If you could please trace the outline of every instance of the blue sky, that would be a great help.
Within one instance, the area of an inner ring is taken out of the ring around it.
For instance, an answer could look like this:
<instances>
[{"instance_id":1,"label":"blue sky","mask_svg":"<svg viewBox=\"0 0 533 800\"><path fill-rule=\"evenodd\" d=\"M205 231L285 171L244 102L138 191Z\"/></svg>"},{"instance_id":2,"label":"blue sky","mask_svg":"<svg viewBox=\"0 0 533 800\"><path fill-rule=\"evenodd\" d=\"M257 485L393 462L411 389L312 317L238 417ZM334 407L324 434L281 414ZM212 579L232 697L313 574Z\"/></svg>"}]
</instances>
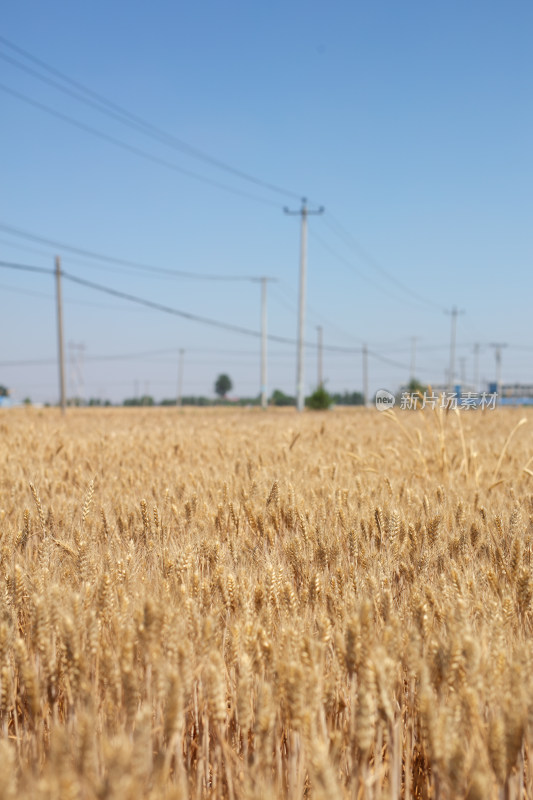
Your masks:
<instances>
[{"instance_id":1,"label":"blue sky","mask_svg":"<svg viewBox=\"0 0 533 800\"><path fill-rule=\"evenodd\" d=\"M0 56L1 150L0 261L51 268L57 252L66 272L180 310L258 331L260 322L259 284L250 282L206 281L158 275L81 256L15 233L13 229L115 258L202 275L269 276L268 333L296 339L300 219L283 215L283 206L298 209L302 195L326 211L309 219L306 340L313 345L321 324L325 345L354 351L324 351L324 376L331 391L362 389L362 343L369 345L369 389L396 389L409 378L413 336L416 340L416 375L424 381L443 383L449 363L450 308L458 306L456 378L474 376L473 346L480 343L479 379L495 380L494 342L504 342L502 380L533 383L533 338L529 318L532 293L533 121L533 6L528 2L334 2L153 2L75 3L20 0L4 7ZM159 399L176 395L178 348L185 349L183 393L211 395L217 373L229 372L237 396L259 393L259 340L151 310L65 281L63 286L68 389L82 385L84 394L117 400L147 391ZM1 383L10 386L15 397L54 402L58 396L53 276L0 268ZM10 44L215 160L258 180L254 183L145 135L29 74L20 65L67 85ZM268 387L295 393L296 344L269 343ZM316 347L306 347L306 390L313 390L317 377ZM35 106L36 102L86 127L82 129ZM284 189L277 193L260 182Z\"/></svg>"}]
</instances>

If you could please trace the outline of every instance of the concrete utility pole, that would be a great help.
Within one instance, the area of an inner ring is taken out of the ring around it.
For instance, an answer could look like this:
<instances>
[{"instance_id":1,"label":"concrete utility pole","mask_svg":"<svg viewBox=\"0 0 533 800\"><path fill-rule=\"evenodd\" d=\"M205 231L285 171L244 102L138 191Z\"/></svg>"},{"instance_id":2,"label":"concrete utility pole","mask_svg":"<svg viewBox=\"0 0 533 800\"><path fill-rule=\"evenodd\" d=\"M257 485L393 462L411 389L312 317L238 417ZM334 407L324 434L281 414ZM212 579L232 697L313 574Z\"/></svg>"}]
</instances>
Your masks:
<instances>
[{"instance_id":1,"label":"concrete utility pole","mask_svg":"<svg viewBox=\"0 0 533 800\"><path fill-rule=\"evenodd\" d=\"M461 388L463 392L465 390L466 382L466 357L463 356L459 359L460 363L460 374Z\"/></svg>"},{"instance_id":2,"label":"concrete utility pole","mask_svg":"<svg viewBox=\"0 0 533 800\"><path fill-rule=\"evenodd\" d=\"M311 211L307 208L307 200L303 197L301 209L297 211L292 211L287 208L283 208L286 214L301 216L301 239L300 262L300 283L299 298L298 331L297 368L297 410L301 412L304 408L304 351L305 317L306 266L307 254L307 218L309 214L323 214L324 208L320 206L317 210Z\"/></svg>"},{"instance_id":3,"label":"concrete utility pole","mask_svg":"<svg viewBox=\"0 0 533 800\"><path fill-rule=\"evenodd\" d=\"M318 340L317 344L318 350L317 357L318 355L317 370L317 384L319 388L323 385L323 330L322 326L317 326L317 332Z\"/></svg>"},{"instance_id":4,"label":"concrete utility pole","mask_svg":"<svg viewBox=\"0 0 533 800\"><path fill-rule=\"evenodd\" d=\"M58 351L59 371L60 393L60 402L61 412L64 416L66 409L65 377L64 354L63 329L61 282L61 268L60 257L56 256L55 261L56 283L57 316L58 336Z\"/></svg>"},{"instance_id":5,"label":"concrete utility pole","mask_svg":"<svg viewBox=\"0 0 533 800\"><path fill-rule=\"evenodd\" d=\"M368 402L368 352L367 345L363 343L362 354L363 382L363 403L365 407Z\"/></svg>"},{"instance_id":6,"label":"concrete utility pole","mask_svg":"<svg viewBox=\"0 0 533 800\"><path fill-rule=\"evenodd\" d=\"M268 278L262 276L261 281L261 406L265 411L267 407L267 288Z\"/></svg>"},{"instance_id":7,"label":"concrete utility pole","mask_svg":"<svg viewBox=\"0 0 533 800\"><path fill-rule=\"evenodd\" d=\"M473 388L476 393L479 389L479 355L480 347L479 343L474 343L474 384Z\"/></svg>"},{"instance_id":8,"label":"concrete utility pole","mask_svg":"<svg viewBox=\"0 0 533 800\"><path fill-rule=\"evenodd\" d=\"M498 397L498 401L501 397L501 350L508 345L505 343L491 343L490 347L493 347L495 352L496 370L496 381Z\"/></svg>"},{"instance_id":9,"label":"concrete utility pole","mask_svg":"<svg viewBox=\"0 0 533 800\"><path fill-rule=\"evenodd\" d=\"M412 346L411 349L411 356L410 379L414 381L415 375L416 351L416 345L417 337L414 335L411 339Z\"/></svg>"},{"instance_id":10,"label":"concrete utility pole","mask_svg":"<svg viewBox=\"0 0 533 800\"><path fill-rule=\"evenodd\" d=\"M182 405L182 395L183 375L184 355L185 351L182 347L179 350L178 370L178 374L177 395L176 404L178 407Z\"/></svg>"},{"instance_id":11,"label":"concrete utility pole","mask_svg":"<svg viewBox=\"0 0 533 800\"><path fill-rule=\"evenodd\" d=\"M261 404L262 408L266 410L268 405L267 390L267 285L269 281L273 282L277 279L263 276L259 278L251 278L252 282L261 282L261 353L260 376L260 384Z\"/></svg>"},{"instance_id":12,"label":"concrete utility pole","mask_svg":"<svg viewBox=\"0 0 533 800\"><path fill-rule=\"evenodd\" d=\"M458 314L463 314L465 311L460 311L454 306L450 312L444 312L450 314L451 314L451 330L450 353L450 361L448 381L448 385L449 391L453 391L455 368L455 357L456 335L456 323Z\"/></svg>"},{"instance_id":13,"label":"concrete utility pole","mask_svg":"<svg viewBox=\"0 0 533 800\"><path fill-rule=\"evenodd\" d=\"M83 359L85 348L84 343L75 343L71 341L68 343L69 357L69 380L66 382L70 384L70 392L71 402L83 404L85 391L84 388Z\"/></svg>"}]
</instances>

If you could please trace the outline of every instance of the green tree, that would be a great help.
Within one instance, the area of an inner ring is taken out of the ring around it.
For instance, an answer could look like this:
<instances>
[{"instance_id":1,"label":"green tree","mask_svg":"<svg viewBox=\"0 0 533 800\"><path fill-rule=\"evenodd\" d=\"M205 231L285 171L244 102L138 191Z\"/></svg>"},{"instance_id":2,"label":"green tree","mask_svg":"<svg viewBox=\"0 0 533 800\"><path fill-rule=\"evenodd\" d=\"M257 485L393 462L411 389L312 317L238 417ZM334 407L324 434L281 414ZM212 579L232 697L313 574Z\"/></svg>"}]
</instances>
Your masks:
<instances>
[{"instance_id":1,"label":"green tree","mask_svg":"<svg viewBox=\"0 0 533 800\"><path fill-rule=\"evenodd\" d=\"M323 385L320 385L310 396L306 398L306 406L312 410L325 410L329 409L333 402L333 400Z\"/></svg>"},{"instance_id":2,"label":"green tree","mask_svg":"<svg viewBox=\"0 0 533 800\"><path fill-rule=\"evenodd\" d=\"M347 406L351 406L364 405L364 398L362 392L351 392L345 391L342 393L336 393L332 395L333 402L337 405Z\"/></svg>"},{"instance_id":3,"label":"green tree","mask_svg":"<svg viewBox=\"0 0 533 800\"><path fill-rule=\"evenodd\" d=\"M9 396L9 389L2 385L0 385L0 397L5 397Z\"/></svg>"},{"instance_id":4,"label":"green tree","mask_svg":"<svg viewBox=\"0 0 533 800\"><path fill-rule=\"evenodd\" d=\"M295 398L286 394L282 391L276 388L272 393L269 401L271 405L278 406L295 406Z\"/></svg>"},{"instance_id":5,"label":"green tree","mask_svg":"<svg viewBox=\"0 0 533 800\"><path fill-rule=\"evenodd\" d=\"M424 385L416 378L412 378L407 385L407 390L410 394L414 394L418 393L422 396L428 389L428 387Z\"/></svg>"},{"instance_id":6,"label":"green tree","mask_svg":"<svg viewBox=\"0 0 533 800\"><path fill-rule=\"evenodd\" d=\"M144 395L136 398L129 398L124 400L123 403L124 406L131 406L135 407L142 406L154 406L154 400L152 396L148 395Z\"/></svg>"},{"instance_id":7,"label":"green tree","mask_svg":"<svg viewBox=\"0 0 533 800\"><path fill-rule=\"evenodd\" d=\"M224 399L229 391L234 387L230 378L227 374L220 374L217 378L214 385L214 389L217 395L222 399Z\"/></svg>"}]
</instances>

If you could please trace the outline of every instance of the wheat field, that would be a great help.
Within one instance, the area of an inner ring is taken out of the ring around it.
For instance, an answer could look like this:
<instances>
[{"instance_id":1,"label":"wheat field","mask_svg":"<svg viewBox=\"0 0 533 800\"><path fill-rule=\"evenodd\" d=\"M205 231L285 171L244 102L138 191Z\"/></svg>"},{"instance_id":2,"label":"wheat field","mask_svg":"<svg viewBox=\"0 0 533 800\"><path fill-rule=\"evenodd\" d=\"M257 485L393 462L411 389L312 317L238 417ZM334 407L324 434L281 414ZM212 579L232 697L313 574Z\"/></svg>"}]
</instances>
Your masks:
<instances>
[{"instance_id":1,"label":"wheat field","mask_svg":"<svg viewBox=\"0 0 533 800\"><path fill-rule=\"evenodd\" d=\"M56 409L14 409L1 413L0 560L0 798L245 799L516 798L533 797L533 581L531 559L533 527L533 413L522 410L384 412L360 408L322 413L220 409L155 409L71 409L63 420Z\"/></svg>"}]
</instances>

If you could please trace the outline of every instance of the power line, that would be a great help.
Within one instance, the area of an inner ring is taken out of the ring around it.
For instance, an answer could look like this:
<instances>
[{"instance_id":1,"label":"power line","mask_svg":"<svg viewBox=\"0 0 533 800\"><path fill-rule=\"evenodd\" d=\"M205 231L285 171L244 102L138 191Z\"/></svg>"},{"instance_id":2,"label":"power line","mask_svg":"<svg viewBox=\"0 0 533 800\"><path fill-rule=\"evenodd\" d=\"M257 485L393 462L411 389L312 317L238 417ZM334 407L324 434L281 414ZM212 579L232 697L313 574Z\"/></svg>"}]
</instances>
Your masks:
<instances>
[{"instance_id":1,"label":"power line","mask_svg":"<svg viewBox=\"0 0 533 800\"><path fill-rule=\"evenodd\" d=\"M183 311L118 290L78 277L62 270L61 274L63 278L73 283L123 299L149 308L197 322L244 335L260 338L262 332ZM42 274L55 275L54 270L36 266L4 261L0 261L0 267L14 269L20 271L34 272ZM292 345L296 344L296 340L285 337L269 334L267 338L271 341L284 344ZM324 349L340 352L357 352L357 350L332 346L328 346ZM306 347L316 348L316 343L305 343Z\"/></svg>"},{"instance_id":2,"label":"power line","mask_svg":"<svg viewBox=\"0 0 533 800\"><path fill-rule=\"evenodd\" d=\"M166 274L159 276L152 271L159 268L140 267L113 267L106 263L105 266L101 265L96 265L82 258L78 258L69 256L68 263L83 266L88 266L92 269L101 269L107 272L115 272L125 274L132 274L132 269L136 269L161 278L173 277L174 275L167 276ZM0 238L0 243L8 247L42 256L46 258L50 258L50 252L25 245L2 238ZM59 247L65 251L67 247L56 242L53 246L55 251ZM23 236L24 232L14 233L18 229L11 228L11 235L18 235ZM175 277L189 277L188 273L183 276L179 274ZM9 226L6 226L6 232L8 232ZM220 281L226 276L220 276ZM32 234L26 234L27 238ZM198 277L203 279L202 274ZM2 226L0 223L0 230Z\"/></svg>"},{"instance_id":3,"label":"power line","mask_svg":"<svg viewBox=\"0 0 533 800\"><path fill-rule=\"evenodd\" d=\"M36 255L43 256L47 258L51 255L49 252L15 242L9 241L11 240L1 238L0 243L10 248L14 248L14 249L32 253Z\"/></svg>"},{"instance_id":4,"label":"power line","mask_svg":"<svg viewBox=\"0 0 533 800\"><path fill-rule=\"evenodd\" d=\"M397 294L394 294L388 289L373 278L360 270L348 259L343 256L323 239L315 230L310 234L322 247L325 250L361 278L374 286L389 297L396 301L400 300L402 303L409 302ZM410 304L415 308L420 308L422 301L417 295L412 295Z\"/></svg>"},{"instance_id":5,"label":"power line","mask_svg":"<svg viewBox=\"0 0 533 800\"><path fill-rule=\"evenodd\" d=\"M62 277L70 282L126 300L162 312L221 329L257 338L261 336L261 332L250 329L177 309L124 292L78 277L61 270ZM17 270L52 275L55 271L45 268L4 261L0 261L0 267L9 268ZM296 340L269 334L268 339L279 343L294 344Z\"/></svg>"},{"instance_id":6,"label":"power line","mask_svg":"<svg viewBox=\"0 0 533 800\"><path fill-rule=\"evenodd\" d=\"M55 357L53 358L49 358L33 359L22 361L8 361L0 362L0 367L4 368L7 367L16 367L39 366L44 366L53 365L57 364L57 358Z\"/></svg>"},{"instance_id":7,"label":"power line","mask_svg":"<svg viewBox=\"0 0 533 800\"><path fill-rule=\"evenodd\" d=\"M26 289L22 289L18 287L15 287L4 284L0 284L0 289L11 292L28 296L41 298L49 300L54 296L47 294L43 292L39 292Z\"/></svg>"},{"instance_id":8,"label":"power line","mask_svg":"<svg viewBox=\"0 0 533 800\"><path fill-rule=\"evenodd\" d=\"M4 261L0 261L0 265L1 267L13 269L19 271L23 271L44 274L54 274L54 271L50 269L35 266Z\"/></svg>"},{"instance_id":9,"label":"power line","mask_svg":"<svg viewBox=\"0 0 533 800\"><path fill-rule=\"evenodd\" d=\"M84 355L84 363L93 363L127 361L138 361L147 360L151 363L164 363L175 364L175 358L179 353L179 349L170 350L166 349L160 350L144 351L132 353L97 355ZM220 364L218 353L222 353L226 359L238 359L239 364L247 363L254 364L258 361L256 351L247 351L238 355L232 355L232 351L208 350L207 355L211 354L212 358L207 360L195 358L194 365L203 365ZM42 357L35 359L0 361L0 368L38 366L48 366L57 364L57 357ZM269 353L269 361L288 366L285 362L286 353ZM202 352L193 348L190 353Z\"/></svg>"},{"instance_id":10,"label":"power line","mask_svg":"<svg viewBox=\"0 0 533 800\"><path fill-rule=\"evenodd\" d=\"M374 358L379 361L388 364L388 365L397 367L402 369L409 370L410 366L406 363L400 362L394 360L377 353L374 351L368 350L367 353Z\"/></svg>"},{"instance_id":11,"label":"power line","mask_svg":"<svg viewBox=\"0 0 533 800\"><path fill-rule=\"evenodd\" d=\"M185 168L128 143L112 135L105 133L62 112L58 111L43 103L0 83L0 90L33 107L38 109L83 131L112 144L117 147L158 165L169 169L224 191L273 207L278 208L278 204L272 201L257 196L245 191L238 189Z\"/></svg>"},{"instance_id":12,"label":"power line","mask_svg":"<svg viewBox=\"0 0 533 800\"><path fill-rule=\"evenodd\" d=\"M307 303L306 306L310 317L326 326L339 334L344 338L353 340L362 343L362 340L340 327L330 319L315 309L313 305ZM290 287L278 284L280 291L273 290L279 303L289 311L295 312L297 308L297 301L290 300L290 295L297 294Z\"/></svg>"},{"instance_id":13,"label":"power line","mask_svg":"<svg viewBox=\"0 0 533 800\"><path fill-rule=\"evenodd\" d=\"M261 338L261 332L240 326L187 312L170 307L163 304L145 299L86 280L63 271L62 275L65 279L77 284L123 299L142 305L149 308L214 327L232 332L257 338ZM275 335L268 334L267 338L278 343L295 344L295 340ZM308 343L306 346L315 346Z\"/></svg>"},{"instance_id":14,"label":"power line","mask_svg":"<svg viewBox=\"0 0 533 800\"><path fill-rule=\"evenodd\" d=\"M346 266L364 280L373 285L380 291L386 294L394 300L398 301L398 295L393 294L391 291L379 283L372 277L362 272L348 259L343 256L326 242L320 235L313 231L311 235L321 245L323 249L330 253L335 258ZM401 302L405 302L402 297Z\"/></svg>"},{"instance_id":15,"label":"power line","mask_svg":"<svg viewBox=\"0 0 533 800\"><path fill-rule=\"evenodd\" d=\"M257 177L207 153L177 137L164 131L141 117L125 109L119 105L58 70L2 36L0 36L0 42L27 59L74 88L76 92L41 74L11 57L4 54L0 54L3 59L65 93L134 129L204 163L208 164L255 185L287 197L300 198L299 194Z\"/></svg>"},{"instance_id":16,"label":"power line","mask_svg":"<svg viewBox=\"0 0 533 800\"><path fill-rule=\"evenodd\" d=\"M102 285L76 276L62 270L60 275L67 281L141 305L148 308L228 331L256 338L261 338L261 332L173 308L169 306ZM35 266L4 261L0 261L0 267L43 274L54 275L54 270ZM334 353L355 354L363 352L363 348L346 347L335 345L323 345L323 350ZM409 370L409 365L383 356L372 349L367 354L378 360L393 366ZM296 344L296 340L268 333L268 340L283 344L292 345ZM305 347L311 349L317 349L317 342L304 342Z\"/></svg>"},{"instance_id":17,"label":"power line","mask_svg":"<svg viewBox=\"0 0 533 800\"><path fill-rule=\"evenodd\" d=\"M130 267L134 269L156 273L166 276L208 281L249 282L260 280L254 276L206 274L158 267L118 257L110 256L55 240L0 222L0 229L10 234L51 246L51 247L107 263Z\"/></svg>"},{"instance_id":18,"label":"power line","mask_svg":"<svg viewBox=\"0 0 533 800\"><path fill-rule=\"evenodd\" d=\"M407 295L421 303L441 311L445 308L438 303L425 297L414 291L383 267L333 216L329 213L324 219L325 222L332 231L358 254L362 261L385 277L390 282Z\"/></svg>"},{"instance_id":19,"label":"power line","mask_svg":"<svg viewBox=\"0 0 533 800\"><path fill-rule=\"evenodd\" d=\"M53 295L45 293L4 284L0 284L0 289L22 295L32 297L49 300L53 300ZM118 305L112 305L100 303L92 301L76 300L71 300L69 297L64 300L64 305L75 305L114 311L120 308ZM140 312L142 313L141 309L133 309L132 307L131 311Z\"/></svg>"},{"instance_id":20,"label":"power line","mask_svg":"<svg viewBox=\"0 0 533 800\"><path fill-rule=\"evenodd\" d=\"M151 359L158 356L167 356L176 355L180 352L178 348L163 348L165 349L148 350L125 353L98 355L89 355L85 356L85 362L92 362L121 361L144 359L147 358ZM39 366L45 366L57 363L56 357L42 357L38 359L18 360L9 360L0 362L0 367ZM242 356L256 357L255 350L238 351L197 348L188 348L188 352L211 355L223 354L227 356L243 357ZM286 355L286 353L275 352L270 354L276 357Z\"/></svg>"},{"instance_id":21,"label":"power line","mask_svg":"<svg viewBox=\"0 0 533 800\"><path fill-rule=\"evenodd\" d=\"M127 300L166 313L221 329L241 334L258 338L261 336L260 332L240 326L229 323L227 323L173 308L169 306L142 298L89 281L70 274L63 271L62 275L65 279L77 284ZM290 342L283 337L268 336L269 339L276 341Z\"/></svg>"}]
</instances>

